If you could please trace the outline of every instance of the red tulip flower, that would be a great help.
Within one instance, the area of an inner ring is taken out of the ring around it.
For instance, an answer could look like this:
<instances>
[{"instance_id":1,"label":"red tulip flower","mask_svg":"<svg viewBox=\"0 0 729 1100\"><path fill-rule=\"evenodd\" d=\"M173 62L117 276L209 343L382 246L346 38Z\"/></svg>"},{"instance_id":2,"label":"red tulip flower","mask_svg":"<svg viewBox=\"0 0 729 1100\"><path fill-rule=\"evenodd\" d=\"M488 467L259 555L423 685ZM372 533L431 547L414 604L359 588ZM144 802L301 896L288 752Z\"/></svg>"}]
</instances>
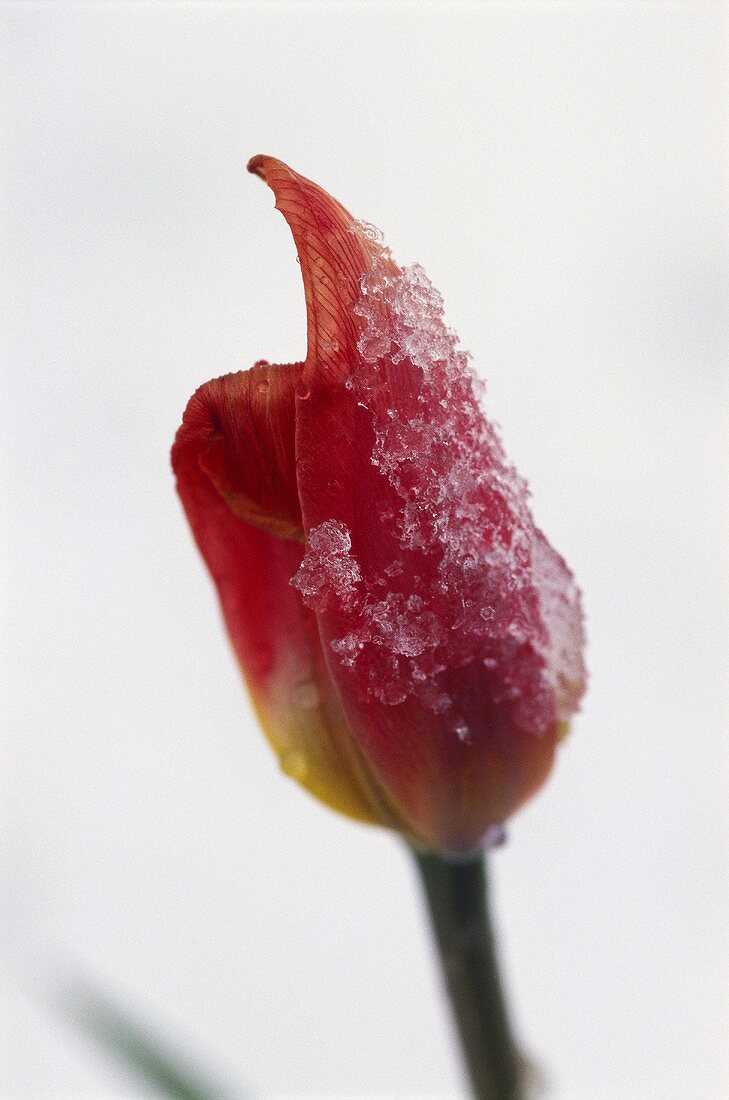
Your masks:
<instances>
[{"instance_id":1,"label":"red tulip flower","mask_svg":"<svg viewBox=\"0 0 729 1100\"><path fill-rule=\"evenodd\" d=\"M541 786L584 688L583 631L578 589L567 566L535 525L529 509L527 487L506 459L497 431L483 413L479 383L443 318L442 299L420 267L399 268L373 228L355 220L327 193L277 160L258 155L248 166L270 186L294 237L304 282L307 313L307 354L304 363L274 365L264 362L202 385L188 405L171 455L179 493L198 545L217 587L226 624L261 723L285 771L325 803L358 819L392 826L422 850L468 854L496 837L503 822Z\"/></svg>"}]
</instances>

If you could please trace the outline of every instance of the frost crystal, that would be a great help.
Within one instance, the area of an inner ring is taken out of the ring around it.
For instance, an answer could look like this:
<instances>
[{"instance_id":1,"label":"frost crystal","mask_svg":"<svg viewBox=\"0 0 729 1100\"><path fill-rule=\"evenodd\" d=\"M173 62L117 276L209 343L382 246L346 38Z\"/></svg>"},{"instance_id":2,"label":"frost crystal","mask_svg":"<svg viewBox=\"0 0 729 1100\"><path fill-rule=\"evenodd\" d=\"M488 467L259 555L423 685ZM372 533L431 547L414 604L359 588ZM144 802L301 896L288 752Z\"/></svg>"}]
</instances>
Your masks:
<instances>
[{"instance_id":1,"label":"frost crystal","mask_svg":"<svg viewBox=\"0 0 729 1100\"><path fill-rule=\"evenodd\" d=\"M487 685L494 705L507 707L517 725L537 735L576 709L583 681L582 634L578 592L567 567L536 528L528 506L528 488L507 460L497 430L486 418L480 403L483 389L455 335L443 322L443 300L419 264L394 272L384 247L381 260L361 280L361 295L353 310L360 323L359 354L347 384L357 405L369 411L374 434L370 461L380 474L380 499L373 500L370 538L395 549L386 560L362 570L352 551L350 532L343 524L329 520L309 533L307 553L293 582L308 605L318 610L335 606L347 629L330 643L335 655L357 679L363 692L393 706L413 696L434 713L449 714L454 736L467 747L480 715L458 715L448 689L448 672L472 666ZM381 247L378 232L366 224L353 229Z\"/></svg>"},{"instance_id":2,"label":"frost crystal","mask_svg":"<svg viewBox=\"0 0 729 1100\"><path fill-rule=\"evenodd\" d=\"M296 575L291 582L300 592L305 603L316 610L323 610L333 602L350 600L356 594L356 586L361 580L360 568L356 560L351 554L351 538L346 526L335 521L326 521L309 532L307 552Z\"/></svg>"}]
</instances>

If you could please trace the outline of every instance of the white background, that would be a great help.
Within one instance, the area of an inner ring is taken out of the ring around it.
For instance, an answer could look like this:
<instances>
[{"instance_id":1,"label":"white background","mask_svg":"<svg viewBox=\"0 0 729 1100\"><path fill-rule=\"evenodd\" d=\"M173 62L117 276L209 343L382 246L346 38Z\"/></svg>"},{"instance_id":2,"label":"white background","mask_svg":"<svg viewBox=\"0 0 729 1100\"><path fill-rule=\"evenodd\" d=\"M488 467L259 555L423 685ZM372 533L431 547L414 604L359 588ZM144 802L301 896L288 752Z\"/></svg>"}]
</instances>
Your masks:
<instances>
[{"instance_id":1,"label":"white background","mask_svg":"<svg viewBox=\"0 0 729 1100\"><path fill-rule=\"evenodd\" d=\"M513 822L508 846L494 855L495 900L511 999L521 1033L558 1100L712 1100L727 1095L721 1060L723 951L722 846L727 691L725 449L727 8L719 2L501 5L6 4L2 7L3 391L5 648L4 839L7 1057L1 1066L0 1095L16 1100L142 1096L140 1089L47 1005L52 983L79 971L252 1097L464 1097L413 872L396 837L337 819L280 775L256 728L221 627L212 591L174 495L167 454L187 398L202 381L263 358L285 362L305 355L304 301L291 238L267 191L243 166L258 151L280 156L383 230L400 262L421 261L445 297L449 318L488 380L488 408L533 490L537 518L577 572L589 617L590 693L547 789Z\"/></svg>"}]
</instances>

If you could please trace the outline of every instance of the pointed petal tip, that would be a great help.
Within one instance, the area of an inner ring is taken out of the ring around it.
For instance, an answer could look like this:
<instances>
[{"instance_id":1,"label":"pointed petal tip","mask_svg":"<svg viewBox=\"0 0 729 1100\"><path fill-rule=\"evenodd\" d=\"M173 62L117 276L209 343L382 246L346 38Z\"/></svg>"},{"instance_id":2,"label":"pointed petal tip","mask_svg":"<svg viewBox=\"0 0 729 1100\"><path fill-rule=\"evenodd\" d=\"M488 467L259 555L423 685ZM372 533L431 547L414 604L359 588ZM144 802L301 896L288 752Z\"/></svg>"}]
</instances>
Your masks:
<instances>
[{"instance_id":1,"label":"pointed petal tip","mask_svg":"<svg viewBox=\"0 0 729 1100\"><path fill-rule=\"evenodd\" d=\"M271 171L275 169L283 170L289 174L294 175L291 169L279 159L265 154L257 154L249 159L247 166L247 171L259 177L268 183Z\"/></svg>"},{"instance_id":2,"label":"pointed petal tip","mask_svg":"<svg viewBox=\"0 0 729 1100\"><path fill-rule=\"evenodd\" d=\"M250 158L247 164L247 171L262 178L265 178L265 164L270 158L265 155L257 154Z\"/></svg>"},{"instance_id":3,"label":"pointed petal tip","mask_svg":"<svg viewBox=\"0 0 729 1100\"><path fill-rule=\"evenodd\" d=\"M285 219L293 235L301 268L307 308L307 364L323 380L343 379L357 356L358 329L352 311L360 293L360 278L372 264L369 247L352 233L355 222L351 214L324 189L277 158L259 154L250 159L247 166L249 172L260 177L275 194L275 207Z\"/></svg>"}]
</instances>

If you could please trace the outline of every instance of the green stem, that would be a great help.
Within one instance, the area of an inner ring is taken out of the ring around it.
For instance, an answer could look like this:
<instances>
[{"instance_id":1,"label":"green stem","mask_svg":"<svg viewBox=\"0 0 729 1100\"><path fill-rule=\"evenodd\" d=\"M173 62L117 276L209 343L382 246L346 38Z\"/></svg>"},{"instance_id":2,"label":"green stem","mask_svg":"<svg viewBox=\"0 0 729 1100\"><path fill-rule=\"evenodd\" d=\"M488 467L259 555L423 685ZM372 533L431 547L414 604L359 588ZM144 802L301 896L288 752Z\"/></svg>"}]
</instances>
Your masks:
<instances>
[{"instance_id":1,"label":"green stem","mask_svg":"<svg viewBox=\"0 0 729 1100\"><path fill-rule=\"evenodd\" d=\"M481 854L456 861L431 853L425 854L413 850L427 901L429 913L444 976L475 1100L523 1100L520 1057L510 1029L504 995L499 976L495 945L488 908L485 857Z\"/></svg>"}]
</instances>

